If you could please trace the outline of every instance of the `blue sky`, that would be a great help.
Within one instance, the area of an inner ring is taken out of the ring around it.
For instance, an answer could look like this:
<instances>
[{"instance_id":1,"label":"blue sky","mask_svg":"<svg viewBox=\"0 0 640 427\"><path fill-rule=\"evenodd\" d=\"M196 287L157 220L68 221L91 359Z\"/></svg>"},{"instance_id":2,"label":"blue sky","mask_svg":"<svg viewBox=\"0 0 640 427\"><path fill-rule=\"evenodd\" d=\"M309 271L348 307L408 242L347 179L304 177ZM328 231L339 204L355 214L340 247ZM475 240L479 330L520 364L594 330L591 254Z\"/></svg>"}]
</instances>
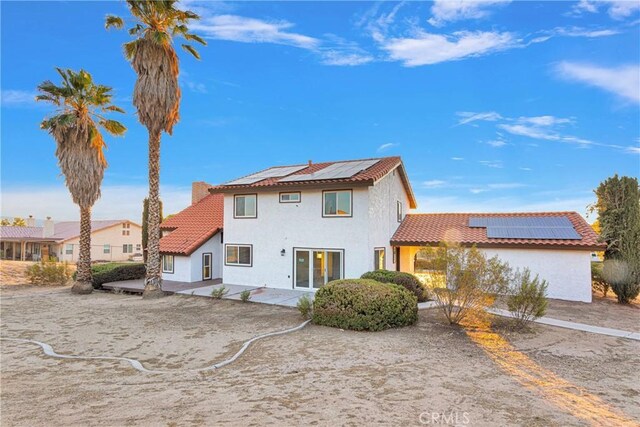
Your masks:
<instances>
[{"instance_id":1,"label":"blue sky","mask_svg":"<svg viewBox=\"0 0 640 427\"><path fill-rule=\"evenodd\" d=\"M583 214L597 184L611 174L640 175L640 2L576 2L341 2L184 2L204 18L192 28L210 43L201 49L201 62L181 53L182 117L172 136L163 136L161 180L166 213L176 212L189 203L191 181L218 183L273 165L394 155L402 155L422 212L576 210ZM114 87L117 103L129 113L120 119L130 128L125 138L108 138L108 168L103 185L103 199L94 207L95 218L127 217L138 221L146 186L147 131L136 121L131 96L136 75L121 54L121 44L129 39L125 31L104 31L103 21L108 12L127 17L125 2L1 2L2 45L2 215L73 219L79 216L68 195L54 157L55 143L38 125L51 109L34 103L35 87L45 79L57 79L53 66L87 69L97 82Z\"/></svg>"}]
</instances>

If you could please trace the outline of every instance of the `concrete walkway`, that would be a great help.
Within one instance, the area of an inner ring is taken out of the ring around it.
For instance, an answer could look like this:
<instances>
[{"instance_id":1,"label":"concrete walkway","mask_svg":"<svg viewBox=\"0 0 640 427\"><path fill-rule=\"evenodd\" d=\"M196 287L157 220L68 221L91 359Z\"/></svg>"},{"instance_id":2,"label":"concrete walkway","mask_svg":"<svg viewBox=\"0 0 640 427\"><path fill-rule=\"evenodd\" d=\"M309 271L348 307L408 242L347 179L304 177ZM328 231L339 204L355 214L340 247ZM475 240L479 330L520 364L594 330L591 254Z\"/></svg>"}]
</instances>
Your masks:
<instances>
[{"instance_id":1,"label":"concrete walkway","mask_svg":"<svg viewBox=\"0 0 640 427\"><path fill-rule=\"evenodd\" d=\"M239 285L218 284L214 285L182 290L175 292L178 294L211 297L211 292L224 286L228 291L222 299L240 300L240 295L244 290L249 290L251 294L250 301L259 303L291 307L296 307L299 299L305 295L312 301L314 297L314 292L308 292L291 289L280 289Z\"/></svg>"}]
</instances>

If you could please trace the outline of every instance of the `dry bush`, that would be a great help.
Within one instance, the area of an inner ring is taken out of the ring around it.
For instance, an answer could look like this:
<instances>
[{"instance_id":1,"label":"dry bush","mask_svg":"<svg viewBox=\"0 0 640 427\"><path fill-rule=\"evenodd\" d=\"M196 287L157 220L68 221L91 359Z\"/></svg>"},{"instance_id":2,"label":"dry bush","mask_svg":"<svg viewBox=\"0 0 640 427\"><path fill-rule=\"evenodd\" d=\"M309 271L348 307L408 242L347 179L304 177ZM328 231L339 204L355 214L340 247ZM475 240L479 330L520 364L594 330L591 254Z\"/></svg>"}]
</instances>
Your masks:
<instances>
[{"instance_id":1,"label":"dry bush","mask_svg":"<svg viewBox=\"0 0 640 427\"><path fill-rule=\"evenodd\" d=\"M54 261L44 261L28 266L25 273L30 283L38 285L61 286L66 284L71 279L72 273L67 263L58 263Z\"/></svg>"},{"instance_id":2,"label":"dry bush","mask_svg":"<svg viewBox=\"0 0 640 427\"><path fill-rule=\"evenodd\" d=\"M514 274L507 295L507 306L512 315L517 327L523 327L546 313L547 303L546 293L548 285L546 281L540 279L538 275L532 276L529 269L525 268L522 272L519 271Z\"/></svg>"}]
</instances>

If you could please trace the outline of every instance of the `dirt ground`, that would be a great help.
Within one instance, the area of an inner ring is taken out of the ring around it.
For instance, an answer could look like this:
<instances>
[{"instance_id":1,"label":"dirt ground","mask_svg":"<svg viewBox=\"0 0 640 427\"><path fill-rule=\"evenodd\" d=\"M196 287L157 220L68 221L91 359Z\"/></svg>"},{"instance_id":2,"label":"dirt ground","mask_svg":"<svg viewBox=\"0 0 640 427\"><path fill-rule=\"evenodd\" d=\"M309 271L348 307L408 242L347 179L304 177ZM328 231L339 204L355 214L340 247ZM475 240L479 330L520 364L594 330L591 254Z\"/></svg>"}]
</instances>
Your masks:
<instances>
[{"instance_id":1,"label":"dirt ground","mask_svg":"<svg viewBox=\"0 0 640 427\"><path fill-rule=\"evenodd\" d=\"M0 260L0 284L4 286L22 285L30 283L29 282L26 277L25 272L28 267L34 264L34 262L26 261L14 261Z\"/></svg>"},{"instance_id":2,"label":"dirt ground","mask_svg":"<svg viewBox=\"0 0 640 427\"><path fill-rule=\"evenodd\" d=\"M163 426L238 425L418 425L451 423L477 425L575 426L584 425L637 425L640 421L640 384L636 378L640 365L640 342L537 325L528 333L449 327L436 309L422 310L416 326L374 333L353 332L311 325L298 332L259 341L234 363L211 373L188 373L184 369L202 367L226 358L239 349L243 341L258 334L292 327L302 322L296 310L264 305L177 295L146 302L137 296L100 293L80 297L64 291L31 294L24 290L2 292L0 326L2 337L29 338L50 343L59 354L124 356L138 359L149 368L177 370L169 374L143 374L123 362L62 360L44 356L38 346L7 341L1 341L0 425L4 426L145 425Z\"/></svg>"}]
</instances>

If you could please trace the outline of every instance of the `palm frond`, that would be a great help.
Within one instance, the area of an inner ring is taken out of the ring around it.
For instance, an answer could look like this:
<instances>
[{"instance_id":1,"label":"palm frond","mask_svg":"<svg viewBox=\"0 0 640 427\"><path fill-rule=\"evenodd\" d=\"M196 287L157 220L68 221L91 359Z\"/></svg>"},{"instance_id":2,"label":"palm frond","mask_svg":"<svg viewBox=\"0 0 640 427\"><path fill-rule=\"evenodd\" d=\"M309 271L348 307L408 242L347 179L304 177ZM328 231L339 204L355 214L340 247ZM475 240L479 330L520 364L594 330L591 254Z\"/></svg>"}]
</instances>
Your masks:
<instances>
[{"instance_id":1,"label":"palm frond","mask_svg":"<svg viewBox=\"0 0 640 427\"><path fill-rule=\"evenodd\" d=\"M119 122L114 120L101 120L99 123L108 133L114 136L122 136L127 131L126 127Z\"/></svg>"},{"instance_id":2,"label":"palm frond","mask_svg":"<svg viewBox=\"0 0 640 427\"><path fill-rule=\"evenodd\" d=\"M123 114L127 112L123 109L114 105L110 105L108 106L103 108L103 111L109 111L123 113Z\"/></svg>"},{"instance_id":3,"label":"palm frond","mask_svg":"<svg viewBox=\"0 0 640 427\"><path fill-rule=\"evenodd\" d=\"M204 39L197 35L189 33L185 33L184 36L185 39L191 41L195 41L203 45L207 45L207 43Z\"/></svg>"},{"instance_id":4,"label":"palm frond","mask_svg":"<svg viewBox=\"0 0 640 427\"><path fill-rule=\"evenodd\" d=\"M108 29L112 27L118 29L122 29L124 26L124 21L122 18L112 15L107 15L105 19L105 28Z\"/></svg>"},{"instance_id":5,"label":"palm frond","mask_svg":"<svg viewBox=\"0 0 640 427\"><path fill-rule=\"evenodd\" d=\"M130 61L134 58L137 50L140 39L136 39L123 45L124 55L125 53L125 58Z\"/></svg>"},{"instance_id":6,"label":"palm frond","mask_svg":"<svg viewBox=\"0 0 640 427\"><path fill-rule=\"evenodd\" d=\"M199 54L193 46L186 44L182 44L181 47L186 51L192 54L196 59L200 59L200 55Z\"/></svg>"}]
</instances>

